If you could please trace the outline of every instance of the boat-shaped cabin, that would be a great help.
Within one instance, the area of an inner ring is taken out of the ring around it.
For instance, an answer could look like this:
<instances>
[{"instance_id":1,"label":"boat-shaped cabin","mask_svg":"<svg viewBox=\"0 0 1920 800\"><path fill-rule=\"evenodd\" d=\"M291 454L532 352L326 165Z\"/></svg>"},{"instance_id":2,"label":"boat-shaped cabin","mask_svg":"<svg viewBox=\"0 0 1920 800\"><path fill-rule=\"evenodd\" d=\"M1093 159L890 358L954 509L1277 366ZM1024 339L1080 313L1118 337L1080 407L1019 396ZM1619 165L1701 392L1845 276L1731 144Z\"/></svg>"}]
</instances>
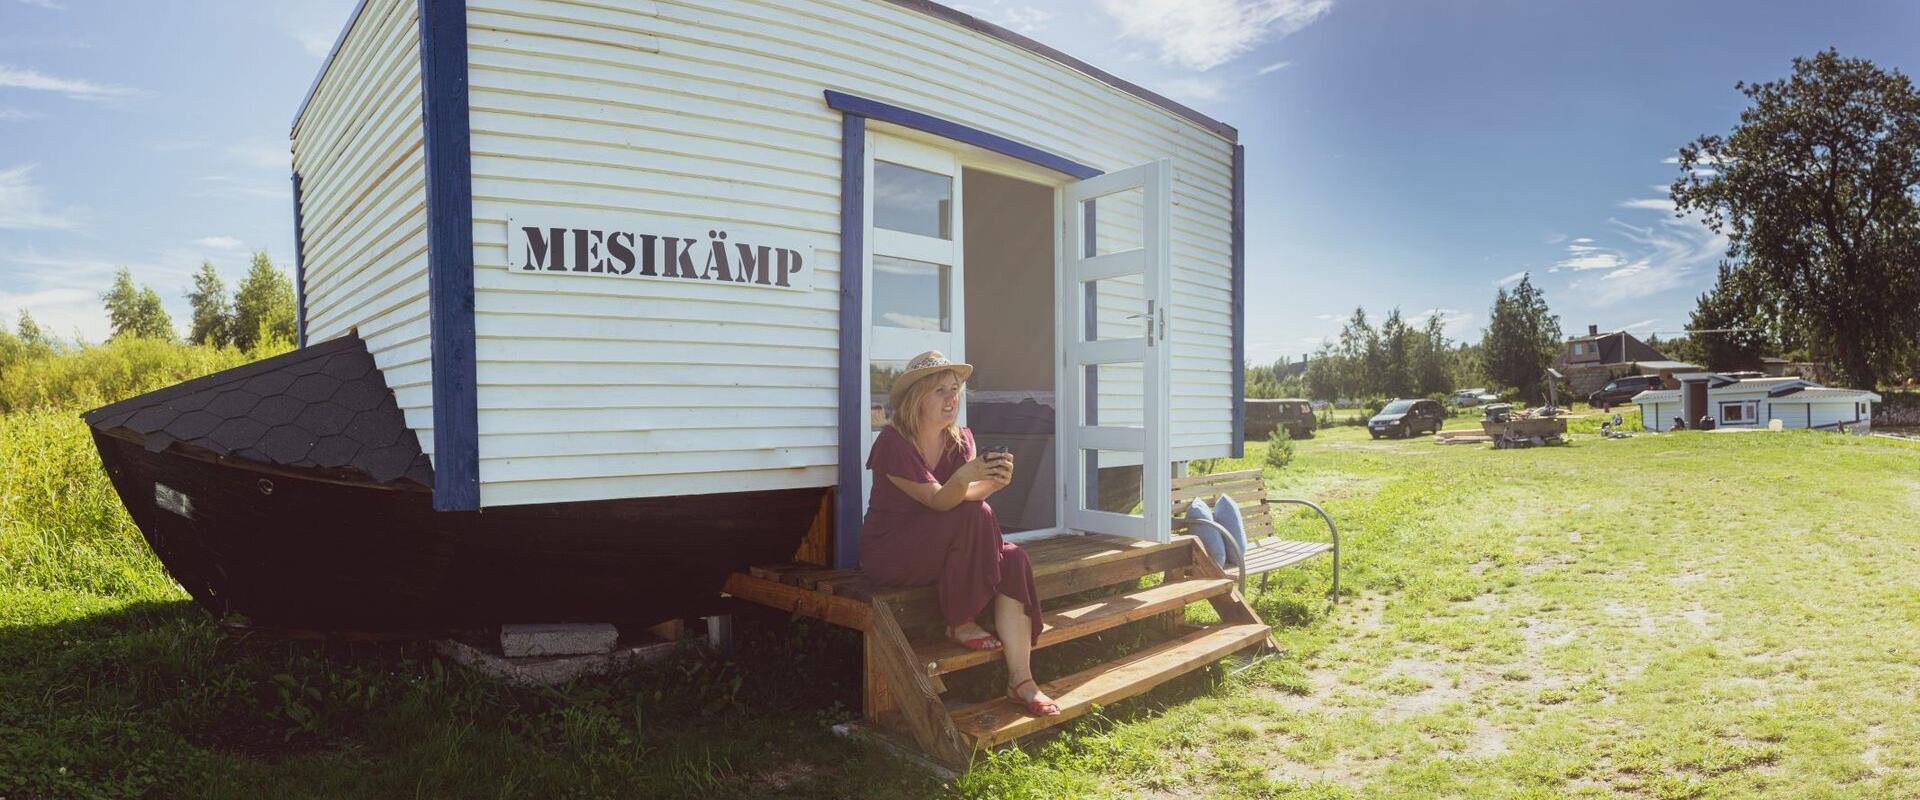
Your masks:
<instances>
[{"instance_id":1,"label":"boat-shaped cabin","mask_svg":"<svg viewBox=\"0 0 1920 800\"><path fill-rule=\"evenodd\" d=\"M1170 479L1185 461L1239 454L1244 374L1243 158L1234 128L1007 29L925 0L364 0L292 121L300 350L89 414L125 502L162 556L202 601L272 623L320 627L668 618L718 593L726 575L749 564L794 559L853 566L869 479L864 454L886 418L887 384L911 356L930 349L975 365L962 417L982 446L1008 446L1021 468L993 505L1010 537L1082 531L1168 541Z\"/></svg>"}]
</instances>

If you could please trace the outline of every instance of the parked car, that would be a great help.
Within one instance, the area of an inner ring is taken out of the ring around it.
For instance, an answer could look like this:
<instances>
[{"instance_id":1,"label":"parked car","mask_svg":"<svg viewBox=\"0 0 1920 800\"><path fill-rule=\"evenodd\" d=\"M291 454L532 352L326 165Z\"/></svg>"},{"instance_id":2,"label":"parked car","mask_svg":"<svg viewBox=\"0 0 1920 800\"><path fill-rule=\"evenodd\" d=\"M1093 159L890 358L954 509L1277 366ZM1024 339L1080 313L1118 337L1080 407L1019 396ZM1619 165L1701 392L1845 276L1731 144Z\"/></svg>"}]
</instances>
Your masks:
<instances>
[{"instance_id":1,"label":"parked car","mask_svg":"<svg viewBox=\"0 0 1920 800\"><path fill-rule=\"evenodd\" d=\"M1498 399L1497 395L1491 394L1484 388L1473 388L1456 391L1449 399L1451 403L1457 406L1475 406L1485 403L1493 402Z\"/></svg>"},{"instance_id":2,"label":"parked car","mask_svg":"<svg viewBox=\"0 0 1920 800\"><path fill-rule=\"evenodd\" d=\"M1302 399L1251 399L1246 401L1246 422L1245 435L1248 440L1264 440L1276 430L1285 430L1290 438L1297 439L1309 438L1317 427L1317 423L1312 402Z\"/></svg>"},{"instance_id":3,"label":"parked car","mask_svg":"<svg viewBox=\"0 0 1920 800\"><path fill-rule=\"evenodd\" d=\"M1389 436L1400 438L1415 435L1421 432L1439 432L1442 428L1447 413L1437 401L1426 399L1396 400L1388 404L1368 421L1369 432L1374 439Z\"/></svg>"},{"instance_id":4,"label":"parked car","mask_svg":"<svg viewBox=\"0 0 1920 800\"><path fill-rule=\"evenodd\" d=\"M1641 392L1663 388L1664 384L1661 378L1656 375L1623 376L1610 381L1601 388L1589 394L1587 398L1589 405L1598 408L1604 408L1626 403Z\"/></svg>"}]
</instances>

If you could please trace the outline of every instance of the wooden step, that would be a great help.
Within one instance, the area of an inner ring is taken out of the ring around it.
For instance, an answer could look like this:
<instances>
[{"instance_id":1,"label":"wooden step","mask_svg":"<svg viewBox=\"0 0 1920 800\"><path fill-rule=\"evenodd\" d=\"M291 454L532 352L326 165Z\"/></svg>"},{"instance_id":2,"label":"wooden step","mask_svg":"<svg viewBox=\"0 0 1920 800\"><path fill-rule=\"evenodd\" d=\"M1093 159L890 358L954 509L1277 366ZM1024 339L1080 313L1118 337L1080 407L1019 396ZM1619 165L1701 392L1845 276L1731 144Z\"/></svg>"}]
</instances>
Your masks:
<instances>
[{"instance_id":1,"label":"wooden step","mask_svg":"<svg viewBox=\"0 0 1920 800\"><path fill-rule=\"evenodd\" d=\"M1043 684L1041 689L1059 703L1061 715L1050 717L1033 717L1013 701L1003 698L949 708L954 726L979 749L996 746L1087 713L1095 704L1104 705L1143 693L1173 678L1202 667L1236 651L1263 642L1271 631L1265 624L1236 624L1210 627L1072 675Z\"/></svg>"},{"instance_id":2,"label":"wooden step","mask_svg":"<svg viewBox=\"0 0 1920 800\"><path fill-rule=\"evenodd\" d=\"M1159 614L1184 608L1187 604L1230 593L1235 585L1231 579L1191 579L1168 582L1072 607L1045 613L1037 647L1045 648ZM928 675L939 675L999 659L1002 655L997 651L972 651L950 640L942 639L915 646L916 659L926 666Z\"/></svg>"},{"instance_id":3,"label":"wooden step","mask_svg":"<svg viewBox=\"0 0 1920 800\"><path fill-rule=\"evenodd\" d=\"M1136 580L1142 576L1190 566L1193 556L1189 537L1177 537L1165 544L1098 535L1067 535L1022 545L1033 564L1036 584L1043 601L1100 587ZM870 602L891 604L902 628L912 629L942 625L935 587L900 588L876 586L862 578L831 583L832 593Z\"/></svg>"}]
</instances>

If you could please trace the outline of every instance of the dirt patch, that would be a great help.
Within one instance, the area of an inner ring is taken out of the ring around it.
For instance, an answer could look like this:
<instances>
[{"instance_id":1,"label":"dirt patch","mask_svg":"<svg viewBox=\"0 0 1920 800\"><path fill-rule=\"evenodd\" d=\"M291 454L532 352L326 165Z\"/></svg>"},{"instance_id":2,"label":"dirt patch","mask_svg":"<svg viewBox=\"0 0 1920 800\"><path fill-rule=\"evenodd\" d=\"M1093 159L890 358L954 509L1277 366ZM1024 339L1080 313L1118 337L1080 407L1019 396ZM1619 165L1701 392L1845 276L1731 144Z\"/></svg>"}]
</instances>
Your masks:
<instances>
[{"instance_id":1,"label":"dirt patch","mask_svg":"<svg viewBox=\"0 0 1920 800\"><path fill-rule=\"evenodd\" d=\"M774 790L784 790L795 785L811 781L819 774L819 768L805 762L795 760L761 772L753 778L755 783Z\"/></svg>"}]
</instances>

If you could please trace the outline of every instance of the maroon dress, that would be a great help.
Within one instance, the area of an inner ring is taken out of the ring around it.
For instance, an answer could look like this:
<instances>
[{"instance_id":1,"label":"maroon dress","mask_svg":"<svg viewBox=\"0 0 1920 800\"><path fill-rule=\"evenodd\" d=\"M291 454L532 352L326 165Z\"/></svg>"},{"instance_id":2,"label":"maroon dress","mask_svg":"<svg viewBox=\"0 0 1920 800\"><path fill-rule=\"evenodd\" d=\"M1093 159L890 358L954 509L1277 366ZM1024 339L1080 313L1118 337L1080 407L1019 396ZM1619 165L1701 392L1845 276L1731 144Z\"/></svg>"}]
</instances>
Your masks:
<instances>
[{"instance_id":1,"label":"maroon dress","mask_svg":"<svg viewBox=\"0 0 1920 800\"><path fill-rule=\"evenodd\" d=\"M900 490L886 476L893 475L914 483L946 482L962 466L973 459L976 449L970 430L961 429L962 447L948 447L930 469L916 447L889 425L877 437L866 465L874 474L873 487L860 539L861 567L879 583L897 586L936 585L940 608L948 626L957 627L975 619L997 593L1022 602L1031 621L1032 636L1036 644L1041 630L1041 610L1031 564L1025 552L1014 544L1004 542L991 506L982 501L965 501L949 511L934 511Z\"/></svg>"}]
</instances>

